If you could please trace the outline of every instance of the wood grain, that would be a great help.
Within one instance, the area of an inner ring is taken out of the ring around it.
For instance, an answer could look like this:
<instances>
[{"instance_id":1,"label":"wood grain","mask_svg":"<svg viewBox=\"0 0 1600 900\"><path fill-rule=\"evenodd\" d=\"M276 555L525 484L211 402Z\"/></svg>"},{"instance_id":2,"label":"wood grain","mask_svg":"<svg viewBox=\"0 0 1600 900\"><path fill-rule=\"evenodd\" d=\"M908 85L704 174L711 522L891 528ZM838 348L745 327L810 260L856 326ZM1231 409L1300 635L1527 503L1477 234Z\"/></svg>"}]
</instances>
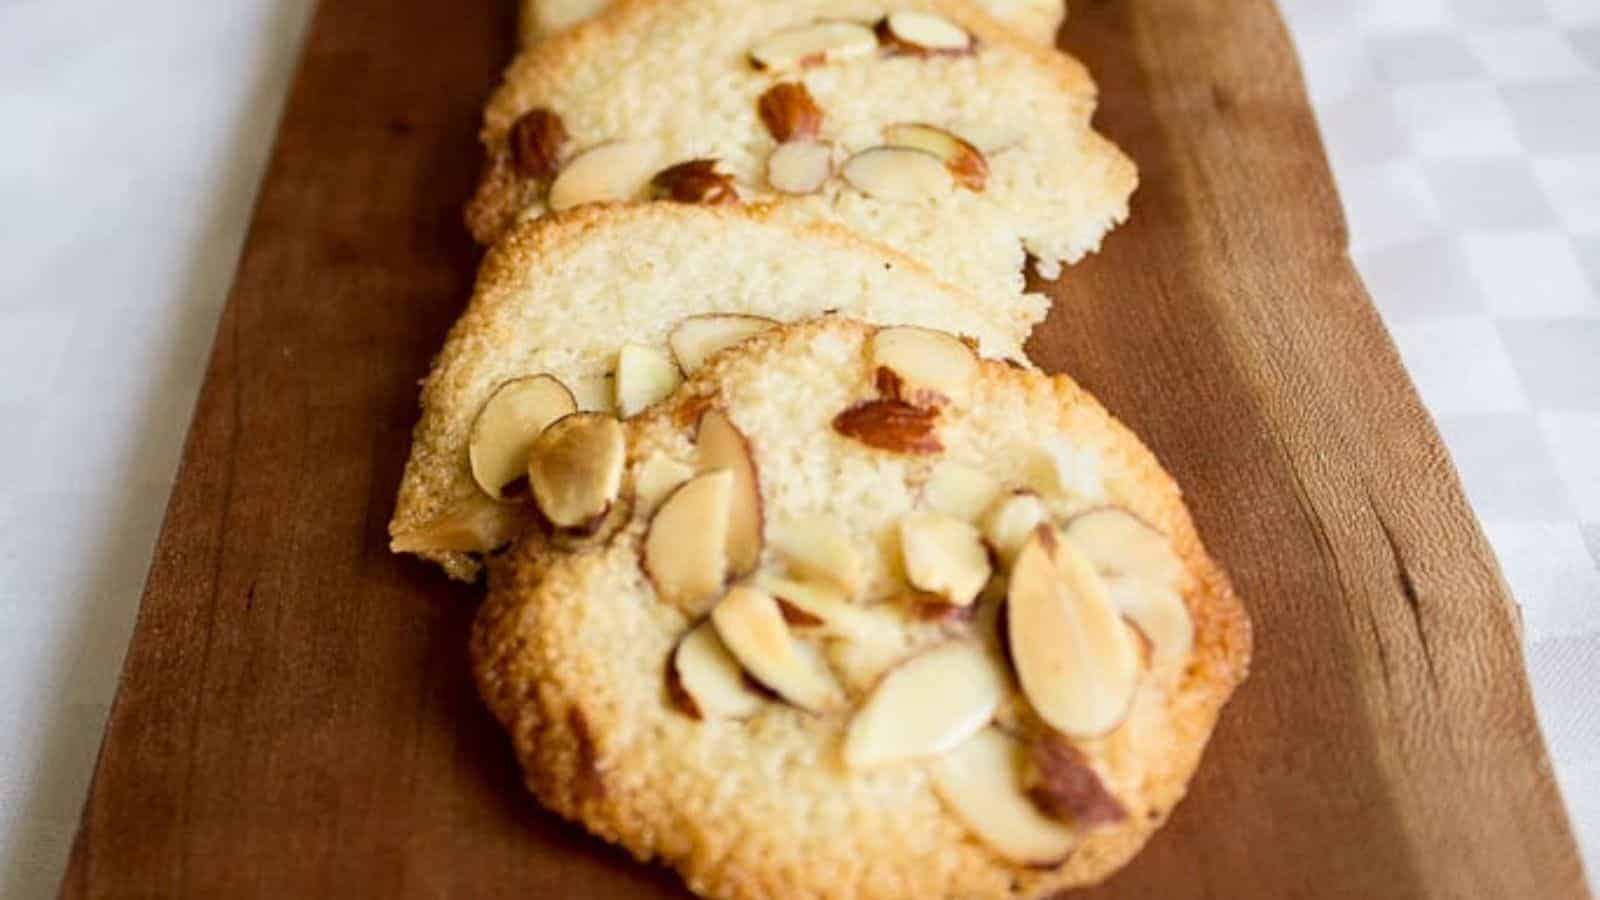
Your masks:
<instances>
[{"instance_id":1,"label":"wood grain","mask_svg":"<svg viewBox=\"0 0 1600 900\"><path fill-rule=\"evenodd\" d=\"M1101 0L1076 4L1063 43L1091 66L1102 86L1101 125L1141 163L1133 221L1057 288L1058 307L1032 344L1040 363L1073 373L1143 434L1186 487L1203 532L1250 605L1258 629L1255 674L1229 708L1189 799L1133 866L1087 897L1587 897L1524 681L1517 615L1442 448L1347 258L1344 225L1289 41L1268 0ZM679 895L675 881L544 815L520 789L508 748L471 692L463 644L475 594L385 550L385 528L415 412L416 383L469 287L474 259L457 214L476 170L476 115L514 36L511 5L345 0L323 4L314 24L197 408L62 897L622 897Z\"/></svg>"}]
</instances>

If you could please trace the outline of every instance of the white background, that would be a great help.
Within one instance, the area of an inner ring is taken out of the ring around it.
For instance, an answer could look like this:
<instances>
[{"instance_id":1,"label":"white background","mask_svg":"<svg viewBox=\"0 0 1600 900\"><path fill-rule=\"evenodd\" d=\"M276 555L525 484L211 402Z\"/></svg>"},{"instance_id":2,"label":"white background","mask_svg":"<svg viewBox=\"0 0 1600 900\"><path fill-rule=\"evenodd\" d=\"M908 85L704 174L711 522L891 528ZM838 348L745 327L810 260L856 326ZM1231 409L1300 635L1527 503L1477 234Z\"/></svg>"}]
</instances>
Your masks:
<instances>
[{"instance_id":1,"label":"white background","mask_svg":"<svg viewBox=\"0 0 1600 900\"><path fill-rule=\"evenodd\" d=\"M53 896L67 855L203 369L309 14L312 0L0 0L0 508L0 898ZM1525 614L1531 672L1546 733L1592 872L1600 856L1600 520L1600 0L1284 0L1351 220L1353 253L1448 444Z\"/></svg>"}]
</instances>

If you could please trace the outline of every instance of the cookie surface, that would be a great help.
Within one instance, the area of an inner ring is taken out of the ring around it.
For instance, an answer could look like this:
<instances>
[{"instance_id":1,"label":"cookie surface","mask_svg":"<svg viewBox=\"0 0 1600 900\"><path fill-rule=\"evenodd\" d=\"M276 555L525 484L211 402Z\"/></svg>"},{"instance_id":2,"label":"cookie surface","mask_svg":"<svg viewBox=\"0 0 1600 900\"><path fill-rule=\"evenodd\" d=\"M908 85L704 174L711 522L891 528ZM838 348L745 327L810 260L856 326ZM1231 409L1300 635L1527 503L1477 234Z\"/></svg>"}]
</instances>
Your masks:
<instances>
[{"instance_id":1,"label":"cookie surface","mask_svg":"<svg viewBox=\"0 0 1600 900\"><path fill-rule=\"evenodd\" d=\"M520 19L521 41L525 47L565 30L597 14L605 8L609 0L524 0ZM1047 45L1053 44L1066 12L1065 5L1057 0L979 0L983 8L998 20L1013 28L1023 35Z\"/></svg>"},{"instance_id":2,"label":"cookie surface","mask_svg":"<svg viewBox=\"0 0 1600 900\"><path fill-rule=\"evenodd\" d=\"M1133 164L1090 125L1096 90L1085 69L1073 59L1022 38L962 0L702 0L621 0L601 14L523 54L512 64L487 108L482 136L489 162L467 215L477 239L490 242L514 222L580 202L670 197L704 202L781 201L782 214L806 221L831 221L905 252L960 286L982 293L1020 293L1028 254L1047 276L1097 248L1104 234L1125 217L1137 177ZM670 172L672 167L697 160L707 169Z\"/></svg>"},{"instance_id":3,"label":"cookie surface","mask_svg":"<svg viewBox=\"0 0 1600 900\"><path fill-rule=\"evenodd\" d=\"M501 544L521 525L508 505L489 500L475 482L468 448L475 419L491 395L506 382L548 373L563 383L583 409L613 408L619 352L629 344L656 358L668 349L668 336L686 317L727 312L790 321L834 309L878 322L921 324L971 335L989 355L1019 358L1032 321L1043 314L1042 304L1030 308L1011 299L983 301L944 285L917 264L888 249L863 242L835 227L790 225L758 207L709 208L675 203L618 207L589 207L522 226L489 253L480 271L473 298L445 344L422 388L422 409L390 529L394 548L440 562L456 578L472 578L479 567L473 555Z\"/></svg>"},{"instance_id":4,"label":"cookie surface","mask_svg":"<svg viewBox=\"0 0 1600 900\"><path fill-rule=\"evenodd\" d=\"M693 890L709 897L1032 897L1101 880L1131 858L1181 799L1224 702L1247 672L1250 625L1225 576L1205 553L1174 483L1140 442L1071 381L988 361L960 363L920 329L883 329L832 316L768 331L716 356L670 398L624 424L627 463L615 501L624 512L598 544L566 554L527 544L496 563L471 648L481 694L513 740L530 788L545 805L638 856L672 865ZM737 576L739 504L740 479L756 491L758 552ZM707 539L727 549L715 585L692 588ZM1043 511L1012 529L1012 500ZM1078 651L1062 656L1055 636L1070 634ZM967 553L974 529L989 552ZM1060 630L1035 625L1065 615Z\"/></svg>"}]
</instances>

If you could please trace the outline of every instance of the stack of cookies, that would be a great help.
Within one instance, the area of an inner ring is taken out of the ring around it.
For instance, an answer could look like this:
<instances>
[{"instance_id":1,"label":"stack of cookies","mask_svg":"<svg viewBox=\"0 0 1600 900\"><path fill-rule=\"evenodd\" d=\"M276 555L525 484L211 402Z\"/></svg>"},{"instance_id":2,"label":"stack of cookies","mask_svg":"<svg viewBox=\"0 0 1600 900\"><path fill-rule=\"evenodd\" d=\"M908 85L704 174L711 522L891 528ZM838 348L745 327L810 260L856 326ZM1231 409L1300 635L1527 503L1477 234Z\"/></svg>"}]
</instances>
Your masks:
<instances>
[{"instance_id":1,"label":"stack of cookies","mask_svg":"<svg viewBox=\"0 0 1600 900\"><path fill-rule=\"evenodd\" d=\"M673 866L693 891L709 897L1032 897L1102 880L1135 855L1181 799L1222 706L1247 671L1251 630L1225 576L1205 552L1174 482L1140 441L1067 377L1040 374L1021 349L1049 301L1025 290L1024 264L1052 278L1127 216L1135 166L1090 125L1095 87L1080 64L1048 48L1062 9L1043 0L527 0L523 49L485 111L485 169L466 219L488 250L473 297L430 372L391 530L392 546L470 581L488 567L489 594L474 630L472 657L481 695L511 736L531 790L544 805L646 859Z\"/></svg>"}]
</instances>

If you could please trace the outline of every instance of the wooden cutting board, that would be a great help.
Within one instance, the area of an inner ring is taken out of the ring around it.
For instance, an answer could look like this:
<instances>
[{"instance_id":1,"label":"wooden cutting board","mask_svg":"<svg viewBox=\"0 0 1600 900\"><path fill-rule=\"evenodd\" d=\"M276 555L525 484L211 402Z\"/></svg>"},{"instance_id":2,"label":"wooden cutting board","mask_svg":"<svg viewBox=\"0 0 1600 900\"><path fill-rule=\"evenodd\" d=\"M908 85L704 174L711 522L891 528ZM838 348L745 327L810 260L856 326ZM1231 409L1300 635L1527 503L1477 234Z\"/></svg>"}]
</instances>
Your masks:
<instances>
[{"instance_id":1,"label":"wooden cutting board","mask_svg":"<svg viewBox=\"0 0 1600 900\"><path fill-rule=\"evenodd\" d=\"M1587 897L1580 866L1529 699L1515 609L1444 451L1346 254L1346 231L1289 39L1269 0L1085 0L1074 9L1063 44L1090 65L1102 87L1101 125L1142 167L1131 222L1056 288L1056 310L1031 345L1040 364L1072 373L1141 433L1185 486L1203 534L1249 604L1257 630L1255 673L1228 708L1188 799L1135 863L1089 897ZM416 384L468 291L477 254L460 227L459 208L476 174L478 109L511 51L511 4L344 0L323 4L313 27L210 363L62 893L65 897L629 897L678 895L676 881L544 814L520 788L509 747L473 695L463 644L477 593L386 550L385 530L416 410Z\"/></svg>"}]
</instances>

